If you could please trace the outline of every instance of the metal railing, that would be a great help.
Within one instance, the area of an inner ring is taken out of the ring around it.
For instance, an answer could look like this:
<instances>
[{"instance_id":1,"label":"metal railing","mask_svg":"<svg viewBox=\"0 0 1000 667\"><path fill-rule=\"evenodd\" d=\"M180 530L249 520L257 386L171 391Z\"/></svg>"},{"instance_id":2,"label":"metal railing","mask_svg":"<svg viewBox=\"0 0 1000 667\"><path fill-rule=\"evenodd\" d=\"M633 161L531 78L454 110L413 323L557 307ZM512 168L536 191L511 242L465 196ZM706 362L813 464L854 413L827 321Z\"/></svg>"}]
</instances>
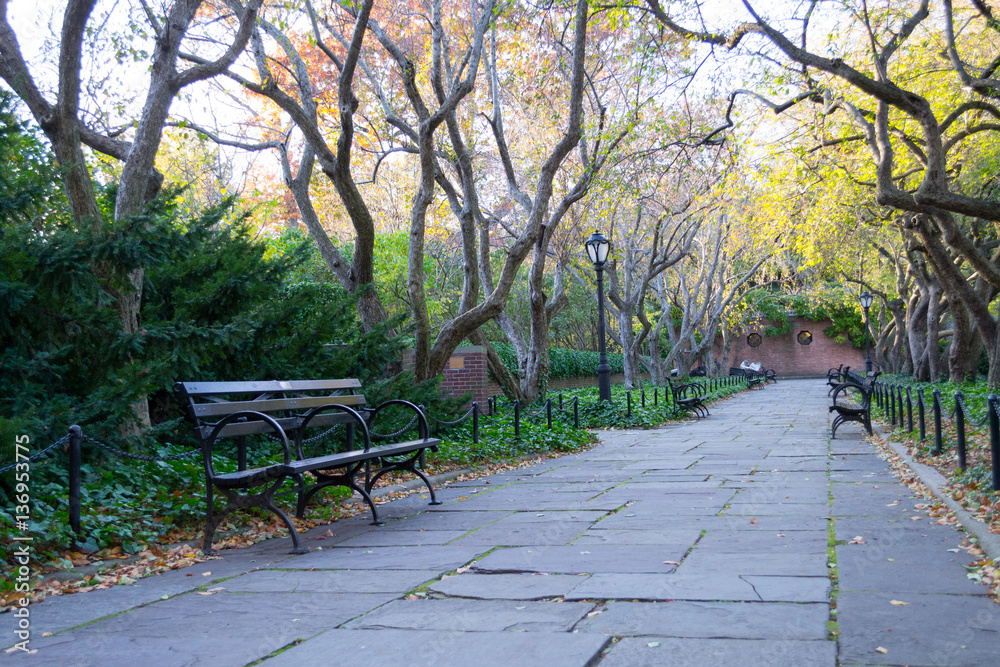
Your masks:
<instances>
[{"instance_id":1,"label":"metal railing","mask_svg":"<svg viewBox=\"0 0 1000 667\"><path fill-rule=\"evenodd\" d=\"M968 449L969 431L977 431L988 425L992 490L1000 491L1000 397L992 393L988 396L985 414L977 415L967 405L963 391L956 391L953 398L953 407L948 416L955 428L955 451L958 461L958 468L964 471L968 466ZM918 385L914 399L912 387L895 384L880 381L875 383L875 405L888 420L891 426L905 429L906 433L913 433L915 411L919 442L928 440L927 407L924 387ZM945 440L943 423L945 411L940 390L933 388L930 407L932 416L933 444L930 451L935 457L945 452Z\"/></svg>"}]
</instances>

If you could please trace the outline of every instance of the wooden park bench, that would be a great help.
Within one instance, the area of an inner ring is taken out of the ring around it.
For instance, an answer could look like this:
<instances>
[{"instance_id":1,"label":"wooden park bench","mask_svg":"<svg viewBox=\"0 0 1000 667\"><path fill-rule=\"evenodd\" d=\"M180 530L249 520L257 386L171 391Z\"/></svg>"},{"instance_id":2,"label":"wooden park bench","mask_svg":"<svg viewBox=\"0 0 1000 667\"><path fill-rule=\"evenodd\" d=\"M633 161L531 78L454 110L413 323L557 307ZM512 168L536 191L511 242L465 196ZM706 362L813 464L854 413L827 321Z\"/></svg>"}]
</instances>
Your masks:
<instances>
[{"instance_id":1,"label":"wooden park bench","mask_svg":"<svg viewBox=\"0 0 1000 667\"><path fill-rule=\"evenodd\" d=\"M710 414L704 402L708 399L707 395L703 394L704 388L700 385L696 383L675 383L672 381L668 382L674 403L677 407L686 411L695 413L697 417L706 417Z\"/></svg>"},{"instance_id":2,"label":"wooden park bench","mask_svg":"<svg viewBox=\"0 0 1000 667\"><path fill-rule=\"evenodd\" d=\"M831 403L828 411L838 413L832 423L831 439L835 439L837 430L844 422L859 422L866 430L869 435L873 435L870 415L871 401L875 382L881 371L877 371L871 375L864 378L860 382L854 379L848 379L833 388ZM844 369L844 377L848 378L847 369Z\"/></svg>"},{"instance_id":3,"label":"wooden park bench","mask_svg":"<svg viewBox=\"0 0 1000 667\"><path fill-rule=\"evenodd\" d=\"M426 449L436 450L439 440L430 437L426 418L421 409L408 401L392 400L368 409L357 379L327 380L230 382L176 382L174 391L193 425L202 450L206 480L207 507L203 551L210 554L214 532L226 515L238 509L257 507L274 513L288 526L293 543L293 553L303 553L295 528L286 514L274 504L274 496L289 479L297 496L297 516L302 518L307 501L318 491L329 486L344 486L360 494L371 510L374 524L381 525L371 493L376 482L389 471L408 471L418 476L428 487L432 504L439 504L430 481L419 468ZM395 437L416 426L417 438L381 446L372 446L373 427L380 415L390 415L396 426L412 412L409 422L390 437ZM215 456L234 455L237 471L218 473L215 468ZM226 508L216 515L214 504L214 488L222 492L228 500ZM318 441L325 444L309 449L317 454L306 456L305 445ZM306 439L306 432L325 429L317 436ZM248 467L248 453L253 455L255 467ZM363 470L363 480L356 479Z\"/></svg>"},{"instance_id":4,"label":"wooden park bench","mask_svg":"<svg viewBox=\"0 0 1000 667\"><path fill-rule=\"evenodd\" d=\"M748 388L758 387L762 386L769 378L767 373L771 373L770 379L774 381L774 371L754 371L736 367L730 367L729 375L733 377L743 377L747 379L748 384Z\"/></svg>"}]
</instances>

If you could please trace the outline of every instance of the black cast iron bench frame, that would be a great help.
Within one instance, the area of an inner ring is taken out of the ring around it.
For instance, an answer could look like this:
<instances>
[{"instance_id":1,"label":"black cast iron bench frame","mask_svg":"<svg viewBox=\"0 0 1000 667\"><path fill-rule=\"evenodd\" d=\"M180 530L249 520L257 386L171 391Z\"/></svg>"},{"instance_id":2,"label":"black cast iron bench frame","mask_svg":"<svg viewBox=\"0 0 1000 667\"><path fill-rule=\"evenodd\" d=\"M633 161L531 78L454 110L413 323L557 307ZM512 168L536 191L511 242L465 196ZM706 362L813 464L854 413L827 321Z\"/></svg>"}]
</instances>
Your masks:
<instances>
[{"instance_id":1,"label":"black cast iron bench frame","mask_svg":"<svg viewBox=\"0 0 1000 667\"><path fill-rule=\"evenodd\" d=\"M287 525L293 542L293 553L303 553L294 525L285 513L274 504L274 496L288 479L295 480L297 497L296 515L301 519L308 501L317 491L330 486L342 486L359 493L370 508L374 525L382 525L370 491L381 477L391 471L408 471L418 476L428 487L432 505L440 504L430 481L420 469L426 449L436 451L440 440L430 437L426 418L420 407L408 401L393 400L366 409L360 381L353 379L331 380L228 382L177 382L174 390L195 430L202 451L206 480L207 509L203 551L210 554L215 530L224 518L235 510L257 507L272 512ZM414 411L418 439L372 447L370 426L381 411L392 404ZM346 429L347 450L311 457L304 456L303 442L306 429L331 429L342 424ZM280 443L282 461L247 469L247 436L262 435ZM215 471L212 456L216 444L223 438L236 438L238 471L220 474ZM220 490L227 500L226 508L217 514L214 503L214 489ZM360 435L362 448L351 448ZM306 483L306 472L316 481ZM363 484L356 479L363 470Z\"/></svg>"},{"instance_id":2,"label":"black cast iron bench frame","mask_svg":"<svg viewBox=\"0 0 1000 667\"><path fill-rule=\"evenodd\" d=\"M686 411L692 412L698 417L706 417L710 415L705 402L708 398L706 394L697 393L703 391L703 387L696 383L675 383L671 381L669 385L674 403L677 407Z\"/></svg>"},{"instance_id":3,"label":"black cast iron bench frame","mask_svg":"<svg viewBox=\"0 0 1000 667\"><path fill-rule=\"evenodd\" d=\"M870 436L873 435L870 412L871 408L871 401L875 383L880 371L876 371L871 375L866 377L860 382L850 379L840 383L832 389L832 397L829 411L838 413L832 422L831 439L835 439L837 430L842 424L849 422L856 422L861 424ZM842 395L851 397L858 405L846 405L837 401ZM846 378L850 378L845 368L843 375Z\"/></svg>"}]
</instances>

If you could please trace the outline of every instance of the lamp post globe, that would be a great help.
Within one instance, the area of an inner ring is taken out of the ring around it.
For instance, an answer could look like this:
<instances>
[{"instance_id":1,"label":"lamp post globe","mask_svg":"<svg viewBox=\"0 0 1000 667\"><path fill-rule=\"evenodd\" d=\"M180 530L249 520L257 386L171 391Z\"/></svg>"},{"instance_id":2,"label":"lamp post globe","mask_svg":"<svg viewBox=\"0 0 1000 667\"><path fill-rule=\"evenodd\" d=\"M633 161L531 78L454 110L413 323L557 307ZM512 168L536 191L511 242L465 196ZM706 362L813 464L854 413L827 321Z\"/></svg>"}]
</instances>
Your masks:
<instances>
[{"instance_id":1,"label":"lamp post globe","mask_svg":"<svg viewBox=\"0 0 1000 667\"><path fill-rule=\"evenodd\" d=\"M610 368L607 362L603 286L603 272L610 248L610 241L600 232L595 230L586 241L584 245L589 258L594 265L596 273L598 298L598 327L599 349L599 362L597 370L599 394L599 400L606 401L611 401L610 378Z\"/></svg>"},{"instance_id":2,"label":"lamp post globe","mask_svg":"<svg viewBox=\"0 0 1000 667\"><path fill-rule=\"evenodd\" d=\"M860 294L859 299L865 314L865 325L866 341L865 345L866 351L865 368L866 374L870 374L872 370L872 363L870 351L870 338L869 315L869 309L873 302L873 296L867 290Z\"/></svg>"}]
</instances>

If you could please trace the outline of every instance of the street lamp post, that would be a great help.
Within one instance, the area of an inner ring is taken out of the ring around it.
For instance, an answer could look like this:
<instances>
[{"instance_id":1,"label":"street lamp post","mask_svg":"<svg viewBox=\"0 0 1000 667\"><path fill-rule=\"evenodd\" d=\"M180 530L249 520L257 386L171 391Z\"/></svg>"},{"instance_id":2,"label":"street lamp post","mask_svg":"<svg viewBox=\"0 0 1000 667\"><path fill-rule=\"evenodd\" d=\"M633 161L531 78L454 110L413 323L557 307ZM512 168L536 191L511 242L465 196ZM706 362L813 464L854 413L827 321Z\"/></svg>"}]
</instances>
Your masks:
<instances>
[{"instance_id":1,"label":"street lamp post","mask_svg":"<svg viewBox=\"0 0 1000 667\"><path fill-rule=\"evenodd\" d=\"M872 370L872 362L870 352L870 338L869 315L869 309L873 301L872 295L867 290L861 294L859 298L865 314L866 344L866 351L865 368L866 374L870 374Z\"/></svg>"},{"instance_id":2,"label":"street lamp post","mask_svg":"<svg viewBox=\"0 0 1000 667\"><path fill-rule=\"evenodd\" d=\"M603 272L610 248L610 241L596 229L584 244L590 260L594 263L597 278L599 327L599 362L597 370L599 394L599 400L606 401L611 401L610 376L610 368L607 361L603 288Z\"/></svg>"}]
</instances>

